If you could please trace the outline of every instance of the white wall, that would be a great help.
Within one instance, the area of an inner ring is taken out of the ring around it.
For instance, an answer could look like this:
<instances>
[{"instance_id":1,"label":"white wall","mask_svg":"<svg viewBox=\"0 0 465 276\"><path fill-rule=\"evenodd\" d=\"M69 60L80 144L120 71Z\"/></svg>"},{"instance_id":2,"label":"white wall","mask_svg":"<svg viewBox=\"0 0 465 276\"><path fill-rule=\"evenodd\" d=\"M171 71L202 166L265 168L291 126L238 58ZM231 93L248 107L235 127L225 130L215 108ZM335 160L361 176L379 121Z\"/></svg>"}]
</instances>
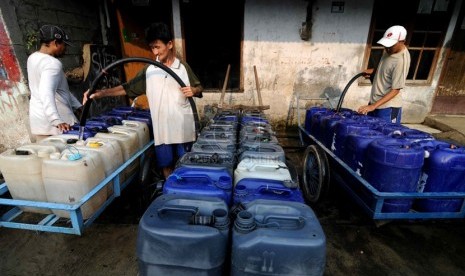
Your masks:
<instances>
[{"instance_id":1,"label":"white wall","mask_svg":"<svg viewBox=\"0 0 465 276\"><path fill-rule=\"evenodd\" d=\"M299 29L306 18L307 1L299 0L248 0L245 5L243 55L244 93L225 97L231 104L257 104L256 89L253 66L256 65L264 104L272 106L266 113L275 121L283 122L288 119L288 112L294 95L299 94L306 97L323 97L327 94L335 107L340 97L341 93L352 77L363 70L362 66L372 14L373 0L361 0L345 1L344 13L331 13L331 0L318 0L313 6L311 37L307 42L299 37ZM441 54L432 85L425 86L408 86L403 94L404 100L403 123L421 123L431 108L443 58ZM353 109L368 102L371 85L361 85L357 80L350 87L344 99L343 106ZM202 100L198 101L200 111L204 104L218 103L219 94L206 94ZM310 102L311 106L319 102Z\"/></svg>"},{"instance_id":2,"label":"white wall","mask_svg":"<svg viewBox=\"0 0 465 276\"><path fill-rule=\"evenodd\" d=\"M246 2L245 11L243 54L244 88L246 93L240 94L234 94L232 104L257 104L253 65L257 68L261 92L264 104L272 106L267 113L273 120L286 121L290 104L296 94L307 97L324 97L325 93L334 98L332 103L337 103L340 93L351 77L360 71L362 63L370 22L372 7L372 1L366 0L346 1L344 13L331 13L331 1L317 1L313 7L313 23L310 40L305 41L300 38L299 29L306 18L307 2L302 0L252 0ZM354 83L353 87L360 91L347 93L345 102L355 104L366 102L369 87L357 87ZM217 102L218 95L207 95L206 99Z\"/></svg>"}]
</instances>

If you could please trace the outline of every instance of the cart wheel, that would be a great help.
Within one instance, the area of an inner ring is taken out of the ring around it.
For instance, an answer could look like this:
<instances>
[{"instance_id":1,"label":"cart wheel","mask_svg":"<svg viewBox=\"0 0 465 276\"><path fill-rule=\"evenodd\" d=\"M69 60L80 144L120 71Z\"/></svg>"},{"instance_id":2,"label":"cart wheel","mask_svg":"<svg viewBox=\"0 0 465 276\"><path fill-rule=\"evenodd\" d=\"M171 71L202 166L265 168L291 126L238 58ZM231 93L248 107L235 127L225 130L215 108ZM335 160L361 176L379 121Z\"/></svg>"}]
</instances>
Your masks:
<instances>
[{"instance_id":1,"label":"cart wheel","mask_svg":"<svg viewBox=\"0 0 465 276\"><path fill-rule=\"evenodd\" d=\"M311 145L306 148L304 155L303 172L303 178L302 189L304 193L305 198L310 202L317 202L320 198L324 197L329 187L329 167L328 160L326 156L325 152L320 149L315 145Z\"/></svg>"}]
</instances>

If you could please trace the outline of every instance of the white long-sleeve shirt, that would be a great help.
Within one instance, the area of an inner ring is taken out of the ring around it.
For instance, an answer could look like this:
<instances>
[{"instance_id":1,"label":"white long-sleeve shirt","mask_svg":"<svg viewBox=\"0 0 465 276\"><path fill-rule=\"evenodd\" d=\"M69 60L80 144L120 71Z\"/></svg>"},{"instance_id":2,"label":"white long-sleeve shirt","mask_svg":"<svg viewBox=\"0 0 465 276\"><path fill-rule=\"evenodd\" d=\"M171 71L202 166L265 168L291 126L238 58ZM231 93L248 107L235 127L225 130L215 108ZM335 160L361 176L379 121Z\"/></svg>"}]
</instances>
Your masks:
<instances>
[{"instance_id":1,"label":"white long-sleeve shirt","mask_svg":"<svg viewBox=\"0 0 465 276\"><path fill-rule=\"evenodd\" d=\"M62 123L67 123L71 125L79 122L72 110L80 107L81 103L71 93L64 73L62 67L62 63L56 58L50 55L38 52L35 52L28 57L27 64L28 80L31 97L29 107L29 116L32 135L53 135L60 134L60 130L56 126Z\"/></svg>"}]
</instances>

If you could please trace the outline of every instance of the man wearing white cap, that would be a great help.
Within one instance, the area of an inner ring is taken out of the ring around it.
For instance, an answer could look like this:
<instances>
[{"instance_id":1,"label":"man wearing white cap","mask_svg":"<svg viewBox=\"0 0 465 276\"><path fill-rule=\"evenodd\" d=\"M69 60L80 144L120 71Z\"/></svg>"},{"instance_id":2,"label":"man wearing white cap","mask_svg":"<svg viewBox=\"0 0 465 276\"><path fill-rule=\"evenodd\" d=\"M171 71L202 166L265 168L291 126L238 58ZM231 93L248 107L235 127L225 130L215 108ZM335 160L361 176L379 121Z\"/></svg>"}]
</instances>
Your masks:
<instances>
[{"instance_id":1,"label":"man wearing white cap","mask_svg":"<svg viewBox=\"0 0 465 276\"><path fill-rule=\"evenodd\" d=\"M381 118L385 119L391 122L400 123L401 119L402 97L400 91L404 88L410 65L410 54L404 43L406 38L407 32L403 26L395 25L386 30L382 38L377 43L385 46L385 51L380 61L374 76L369 105L361 106L358 110L359 113ZM367 78L374 73L374 69L366 69Z\"/></svg>"}]
</instances>

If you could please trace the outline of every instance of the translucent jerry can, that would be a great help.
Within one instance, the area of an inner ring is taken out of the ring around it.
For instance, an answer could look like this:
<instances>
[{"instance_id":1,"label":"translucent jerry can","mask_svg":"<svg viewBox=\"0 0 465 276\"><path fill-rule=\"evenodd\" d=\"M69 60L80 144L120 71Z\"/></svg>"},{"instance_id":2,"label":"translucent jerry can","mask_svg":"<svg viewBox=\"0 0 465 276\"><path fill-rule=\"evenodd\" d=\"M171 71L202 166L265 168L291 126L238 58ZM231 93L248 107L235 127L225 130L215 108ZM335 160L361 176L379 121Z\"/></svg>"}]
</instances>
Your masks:
<instances>
[{"instance_id":1,"label":"translucent jerry can","mask_svg":"<svg viewBox=\"0 0 465 276\"><path fill-rule=\"evenodd\" d=\"M50 159L44 160L42 166L42 176L48 201L56 203L63 203L72 205L77 203L96 186L105 179L105 173L102 159L96 152L86 151L78 154L69 152L52 154ZM107 199L107 190L101 190L81 206L83 219L87 219L98 210ZM53 209L52 211L58 216L68 218L70 217L70 212L63 210Z\"/></svg>"},{"instance_id":2,"label":"translucent jerry can","mask_svg":"<svg viewBox=\"0 0 465 276\"><path fill-rule=\"evenodd\" d=\"M119 144L123 154L124 162L128 160L138 151L139 147L139 143L137 137L133 135L133 136L123 133L113 132L108 133L97 133L93 138L105 139L111 139L117 141ZM132 175L137 172L139 165L139 161L140 160L136 159L122 171L122 181L126 180Z\"/></svg>"},{"instance_id":3,"label":"translucent jerry can","mask_svg":"<svg viewBox=\"0 0 465 276\"><path fill-rule=\"evenodd\" d=\"M0 155L0 169L5 179L9 191L13 199L37 201L42 202L48 202L42 177L42 164L43 160L49 158L50 154L59 152L58 148L52 145L42 144L34 144L27 144L14 149L7 150ZM24 211L49 214L52 210L43 208L37 208L23 207L22 210Z\"/></svg>"},{"instance_id":4,"label":"translucent jerry can","mask_svg":"<svg viewBox=\"0 0 465 276\"><path fill-rule=\"evenodd\" d=\"M72 153L86 151L92 151L98 153L102 159L106 177L110 176L115 170L123 164L124 160L123 154L120 146L118 142L114 140L108 139L92 138L88 138L85 142L81 143L71 148L64 150L63 153ZM108 192L108 196L112 195L114 190L114 181L110 181L105 188ZM120 184L121 182L121 173L118 177L120 178Z\"/></svg>"},{"instance_id":5,"label":"translucent jerry can","mask_svg":"<svg viewBox=\"0 0 465 276\"><path fill-rule=\"evenodd\" d=\"M122 125L116 125L108 128L109 133L117 133L125 134L131 137L131 139L135 140L136 141L137 149L141 149L146 144L142 145L142 143L143 143L141 139L139 139L139 135L138 131L132 128L127 127Z\"/></svg>"},{"instance_id":6,"label":"translucent jerry can","mask_svg":"<svg viewBox=\"0 0 465 276\"><path fill-rule=\"evenodd\" d=\"M78 140L79 142L79 134L60 134L56 135L53 135L44 139L39 142L39 144L47 144L56 146L61 151L62 151L71 145L75 145Z\"/></svg>"},{"instance_id":7,"label":"translucent jerry can","mask_svg":"<svg viewBox=\"0 0 465 276\"><path fill-rule=\"evenodd\" d=\"M243 179L265 179L282 181L285 186L291 188L297 187L298 183L292 179L289 169L285 163L280 161L270 159L266 160L266 159L259 160L250 158L246 158L239 162L234 172L234 185L236 185Z\"/></svg>"},{"instance_id":8,"label":"translucent jerry can","mask_svg":"<svg viewBox=\"0 0 465 276\"><path fill-rule=\"evenodd\" d=\"M138 135L139 143L140 148L144 147L150 140L150 131L146 123L138 121L130 120L122 120L122 125L118 126L112 126L115 128L131 129L136 131Z\"/></svg>"}]
</instances>

